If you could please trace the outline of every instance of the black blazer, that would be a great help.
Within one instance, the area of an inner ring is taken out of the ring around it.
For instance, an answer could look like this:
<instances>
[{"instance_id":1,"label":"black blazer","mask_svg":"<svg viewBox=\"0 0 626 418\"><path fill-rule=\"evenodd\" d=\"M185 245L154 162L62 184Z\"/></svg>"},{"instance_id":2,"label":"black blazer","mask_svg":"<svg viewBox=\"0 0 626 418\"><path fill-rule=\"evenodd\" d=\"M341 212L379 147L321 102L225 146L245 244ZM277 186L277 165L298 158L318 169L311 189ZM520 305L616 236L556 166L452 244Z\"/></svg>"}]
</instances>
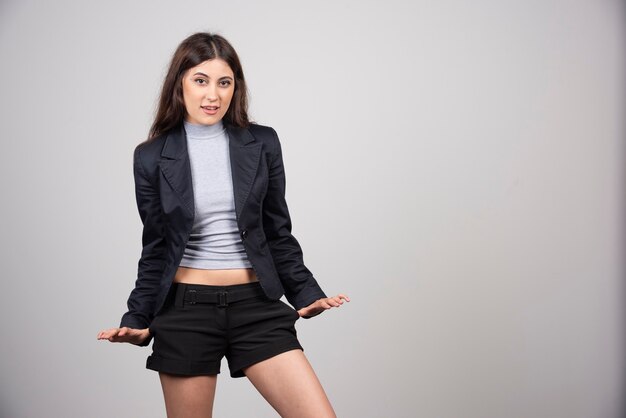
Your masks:
<instances>
[{"instance_id":1,"label":"black blazer","mask_svg":"<svg viewBox=\"0 0 626 418\"><path fill-rule=\"evenodd\" d=\"M237 223L244 248L265 293L270 299L277 300L284 294L295 310L307 306L318 299L327 297L303 261L302 249L291 231L291 221L285 197L286 182L280 141L275 130L267 126L252 124L247 128L238 128L223 120L229 139L229 148ZM135 147L133 165L137 206L143 225L141 256L138 263L138 277L127 301L128 310L122 317L120 325L140 329L147 328L163 306L190 235L194 218L194 201L190 163L184 126L182 126ZM140 346L147 346L153 336L149 336Z\"/></svg>"}]
</instances>

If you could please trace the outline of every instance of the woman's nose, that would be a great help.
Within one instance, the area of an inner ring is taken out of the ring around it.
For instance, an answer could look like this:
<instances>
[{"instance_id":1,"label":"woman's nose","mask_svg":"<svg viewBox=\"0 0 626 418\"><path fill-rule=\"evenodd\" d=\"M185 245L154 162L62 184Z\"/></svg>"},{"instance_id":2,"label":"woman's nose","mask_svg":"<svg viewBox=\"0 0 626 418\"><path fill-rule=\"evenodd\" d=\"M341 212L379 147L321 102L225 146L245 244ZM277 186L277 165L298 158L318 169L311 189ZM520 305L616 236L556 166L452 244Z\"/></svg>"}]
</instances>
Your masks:
<instances>
[{"instance_id":1,"label":"woman's nose","mask_svg":"<svg viewBox=\"0 0 626 418\"><path fill-rule=\"evenodd\" d=\"M210 101L215 101L217 98L217 88L215 85L211 85L207 87L206 94L206 98Z\"/></svg>"}]
</instances>

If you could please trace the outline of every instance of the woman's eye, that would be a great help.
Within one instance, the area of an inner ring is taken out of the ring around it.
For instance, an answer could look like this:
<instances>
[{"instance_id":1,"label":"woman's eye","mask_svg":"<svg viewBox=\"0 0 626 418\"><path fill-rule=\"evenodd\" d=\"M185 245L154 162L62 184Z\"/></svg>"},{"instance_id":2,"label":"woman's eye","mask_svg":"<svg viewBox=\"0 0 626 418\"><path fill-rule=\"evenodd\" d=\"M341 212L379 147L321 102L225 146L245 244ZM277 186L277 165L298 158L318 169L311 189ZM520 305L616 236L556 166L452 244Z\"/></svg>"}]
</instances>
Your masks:
<instances>
[{"instance_id":1,"label":"woman's eye","mask_svg":"<svg viewBox=\"0 0 626 418\"><path fill-rule=\"evenodd\" d=\"M203 82L204 84L205 80L203 79L196 79L195 81L198 83L199 82ZM203 83L199 83L201 84Z\"/></svg>"},{"instance_id":2,"label":"woman's eye","mask_svg":"<svg viewBox=\"0 0 626 418\"><path fill-rule=\"evenodd\" d=\"M221 81L222 86L226 86L225 87L230 85L232 83L228 80L225 80Z\"/></svg>"}]
</instances>

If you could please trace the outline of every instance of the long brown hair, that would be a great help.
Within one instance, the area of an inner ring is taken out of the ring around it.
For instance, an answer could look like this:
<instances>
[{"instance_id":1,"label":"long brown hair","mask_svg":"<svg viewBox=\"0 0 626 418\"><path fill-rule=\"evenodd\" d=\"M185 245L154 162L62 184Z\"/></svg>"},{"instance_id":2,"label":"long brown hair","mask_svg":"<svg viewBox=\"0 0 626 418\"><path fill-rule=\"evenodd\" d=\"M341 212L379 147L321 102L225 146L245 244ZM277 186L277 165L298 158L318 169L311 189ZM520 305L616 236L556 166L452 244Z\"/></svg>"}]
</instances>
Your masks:
<instances>
[{"instance_id":1,"label":"long brown hair","mask_svg":"<svg viewBox=\"0 0 626 418\"><path fill-rule=\"evenodd\" d=\"M235 79L235 86L232 101L224 117L224 121L238 127L248 127L250 123L247 112L248 104L248 92L241 64L236 52L230 43L221 35L205 32L198 32L184 39L177 48L173 55L161 90L157 112L146 142L178 126L183 122L186 112L182 89L182 77L187 70L207 60L218 58L223 59L233 71Z\"/></svg>"}]
</instances>

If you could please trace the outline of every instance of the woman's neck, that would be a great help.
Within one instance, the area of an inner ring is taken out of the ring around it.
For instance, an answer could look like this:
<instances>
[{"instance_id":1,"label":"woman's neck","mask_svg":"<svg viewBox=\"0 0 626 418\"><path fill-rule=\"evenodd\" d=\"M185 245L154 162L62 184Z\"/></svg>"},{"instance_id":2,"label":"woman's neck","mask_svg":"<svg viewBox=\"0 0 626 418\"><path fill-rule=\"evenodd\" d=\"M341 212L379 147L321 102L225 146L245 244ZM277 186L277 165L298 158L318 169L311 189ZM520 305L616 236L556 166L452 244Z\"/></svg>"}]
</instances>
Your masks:
<instances>
[{"instance_id":1,"label":"woman's neck","mask_svg":"<svg viewBox=\"0 0 626 418\"><path fill-rule=\"evenodd\" d=\"M220 120L216 123L212 125L197 124L191 123L185 120L183 122L186 133L188 137L197 138L201 138L203 139L216 137L222 134L225 128L224 127L222 120Z\"/></svg>"}]
</instances>

